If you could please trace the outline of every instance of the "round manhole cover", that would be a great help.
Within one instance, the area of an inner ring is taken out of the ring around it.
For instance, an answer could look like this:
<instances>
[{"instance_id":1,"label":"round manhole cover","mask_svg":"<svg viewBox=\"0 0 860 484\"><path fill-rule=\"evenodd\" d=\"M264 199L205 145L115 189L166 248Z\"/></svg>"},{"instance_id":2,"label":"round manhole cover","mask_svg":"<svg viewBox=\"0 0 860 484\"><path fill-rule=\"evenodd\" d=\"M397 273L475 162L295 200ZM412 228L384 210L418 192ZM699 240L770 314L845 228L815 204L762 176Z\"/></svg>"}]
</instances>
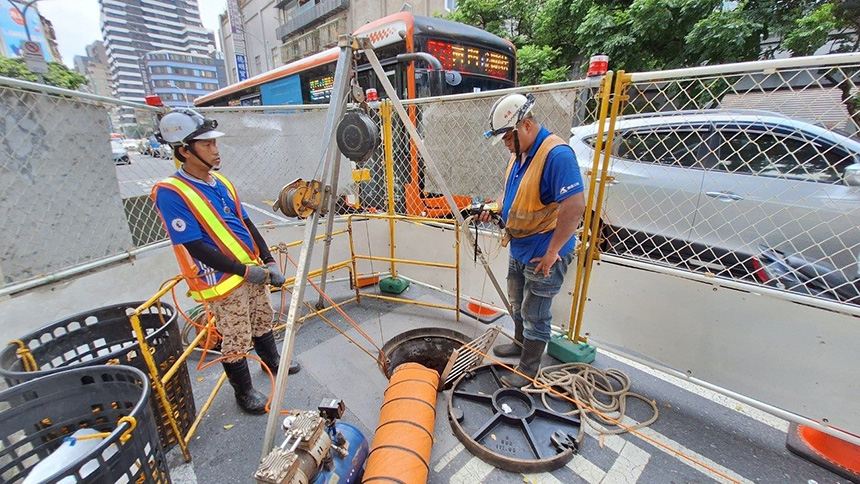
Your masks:
<instances>
[{"instance_id":1,"label":"round manhole cover","mask_svg":"<svg viewBox=\"0 0 860 484\"><path fill-rule=\"evenodd\" d=\"M509 371L498 365L485 365L465 374L454 383L449 401L449 420L456 436L470 452L490 464L507 471L525 473L552 471L563 466L572 459L576 450L575 440L580 428L580 419L562 414L576 408L572 403L554 398L550 404L555 411L544 406L540 399L515 388L505 388L499 379Z\"/></svg>"}]
</instances>

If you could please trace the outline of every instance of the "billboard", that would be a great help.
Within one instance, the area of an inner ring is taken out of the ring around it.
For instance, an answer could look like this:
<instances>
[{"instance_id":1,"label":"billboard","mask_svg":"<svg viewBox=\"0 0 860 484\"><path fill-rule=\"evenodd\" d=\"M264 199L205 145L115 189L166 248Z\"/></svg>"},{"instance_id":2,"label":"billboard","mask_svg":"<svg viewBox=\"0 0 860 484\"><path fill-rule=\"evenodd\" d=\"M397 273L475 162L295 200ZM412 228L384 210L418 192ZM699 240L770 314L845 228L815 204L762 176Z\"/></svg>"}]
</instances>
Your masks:
<instances>
[{"instance_id":1,"label":"billboard","mask_svg":"<svg viewBox=\"0 0 860 484\"><path fill-rule=\"evenodd\" d=\"M9 0L0 0L0 36L5 51L4 55L8 57L20 57L22 53L23 43L28 40L22 15ZM49 49L38 13L35 7L30 7L26 13L27 26L29 27L30 39L34 42L41 44L46 61L52 61Z\"/></svg>"}]
</instances>

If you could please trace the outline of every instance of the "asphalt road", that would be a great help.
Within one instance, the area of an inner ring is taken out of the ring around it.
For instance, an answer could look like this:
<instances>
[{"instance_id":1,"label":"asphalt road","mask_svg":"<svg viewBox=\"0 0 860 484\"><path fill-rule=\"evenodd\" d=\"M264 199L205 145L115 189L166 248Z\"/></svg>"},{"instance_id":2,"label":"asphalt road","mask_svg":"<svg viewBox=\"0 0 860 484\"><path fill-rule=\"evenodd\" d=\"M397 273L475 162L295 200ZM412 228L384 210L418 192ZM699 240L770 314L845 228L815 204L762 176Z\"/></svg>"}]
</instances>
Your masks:
<instances>
[{"instance_id":1,"label":"asphalt road","mask_svg":"<svg viewBox=\"0 0 860 484\"><path fill-rule=\"evenodd\" d=\"M116 169L121 197L125 199L150 195L153 185L176 171L173 159L167 159L155 158L132 151L128 153L133 163L126 165L117 165ZM243 200L243 204L251 220L257 224L262 224L273 220L281 222L289 220L271 211L271 207L260 201L249 201Z\"/></svg>"},{"instance_id":2,"label":"asphalt road","mask_svg":"<svg viewBox=\"0 0 860 484\"><path fill-rule=\"evenodd\" d=\"M136 152L129 152L132 164L116 166L117 176L119 182L120 192L123 199L141 196L148 196L154 184L174 172L175 167L172 159L162 159L140 154Z\"/></svg>"}]
</instances>

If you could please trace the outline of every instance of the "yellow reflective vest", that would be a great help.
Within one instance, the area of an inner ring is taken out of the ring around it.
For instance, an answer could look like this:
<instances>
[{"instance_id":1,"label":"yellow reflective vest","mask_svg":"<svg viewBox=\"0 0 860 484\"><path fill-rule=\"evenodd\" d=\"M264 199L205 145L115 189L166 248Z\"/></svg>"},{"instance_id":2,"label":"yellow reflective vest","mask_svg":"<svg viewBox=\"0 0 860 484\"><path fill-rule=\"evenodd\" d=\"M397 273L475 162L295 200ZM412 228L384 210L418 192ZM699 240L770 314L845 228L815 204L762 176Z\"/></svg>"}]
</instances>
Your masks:
<instances>
[{"instance_id":1,"label":"yellow reflective vest","mask_svg":"<svg viewBox=\"0 0 860 484\"><path fill-rule=\"evenodd\" d=\"M226 223L203 194L190 182L179 176L173 175L157 183L152 189L152 197L155 201L157 189L161 187L172 190L181 196L197 221L215 242L222 253L246 265L262 265L258 249L255 245L249 248L230 230ZM189 294L194 300L200 302L217 300L223 298L244 282L244 277L225 273L213 286L206 283L193 259L182 244L173 244L173 248L182 273L190 289ZM212 174L226 186L236 207L236 214L242 214L241 205L233 184L221 175L213 172Z\"/></svg>"},{"instance_id":2,"label":"yellow reflective vest","mask_svg":"<svg viewBox=\"0 0 860 484\"><path fill-rule=\"evenodd\" d=\"M540 184L545 164L550 151L557 146L565 144L564 140L552 133L543 141L526 169L508 214L506 225L506 230L509 236L515 238L522 238L539 233L545 233L555 229L558 215L558 203L552 202L545 206L540 199ZM515 155L510 158L506 174L506 180L509 179L516 157Z\"/></svg>"}]
</instances>

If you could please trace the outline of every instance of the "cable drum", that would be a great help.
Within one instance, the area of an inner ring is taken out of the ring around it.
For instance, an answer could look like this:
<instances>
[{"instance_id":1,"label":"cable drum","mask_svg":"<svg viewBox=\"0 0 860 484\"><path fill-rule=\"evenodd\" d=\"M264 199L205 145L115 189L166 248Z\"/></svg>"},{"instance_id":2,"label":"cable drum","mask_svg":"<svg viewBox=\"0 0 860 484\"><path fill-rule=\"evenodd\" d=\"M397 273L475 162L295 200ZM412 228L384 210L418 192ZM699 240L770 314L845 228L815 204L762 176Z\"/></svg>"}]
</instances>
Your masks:
<instances>
[{"instance_id":1,"label":"cable drum","mask_svg":"<svg viewBox=\"0 0 860 484\"><path fill-rule=\"evenodd\" d=\"M373 119L362 111L357 109L352 109L347 112L337 127L336 136L337 145L342 154L354 162L361 163L367 160L372 155L379 143L380 137L379 129Z\"/></svg>"}]
</instances>

